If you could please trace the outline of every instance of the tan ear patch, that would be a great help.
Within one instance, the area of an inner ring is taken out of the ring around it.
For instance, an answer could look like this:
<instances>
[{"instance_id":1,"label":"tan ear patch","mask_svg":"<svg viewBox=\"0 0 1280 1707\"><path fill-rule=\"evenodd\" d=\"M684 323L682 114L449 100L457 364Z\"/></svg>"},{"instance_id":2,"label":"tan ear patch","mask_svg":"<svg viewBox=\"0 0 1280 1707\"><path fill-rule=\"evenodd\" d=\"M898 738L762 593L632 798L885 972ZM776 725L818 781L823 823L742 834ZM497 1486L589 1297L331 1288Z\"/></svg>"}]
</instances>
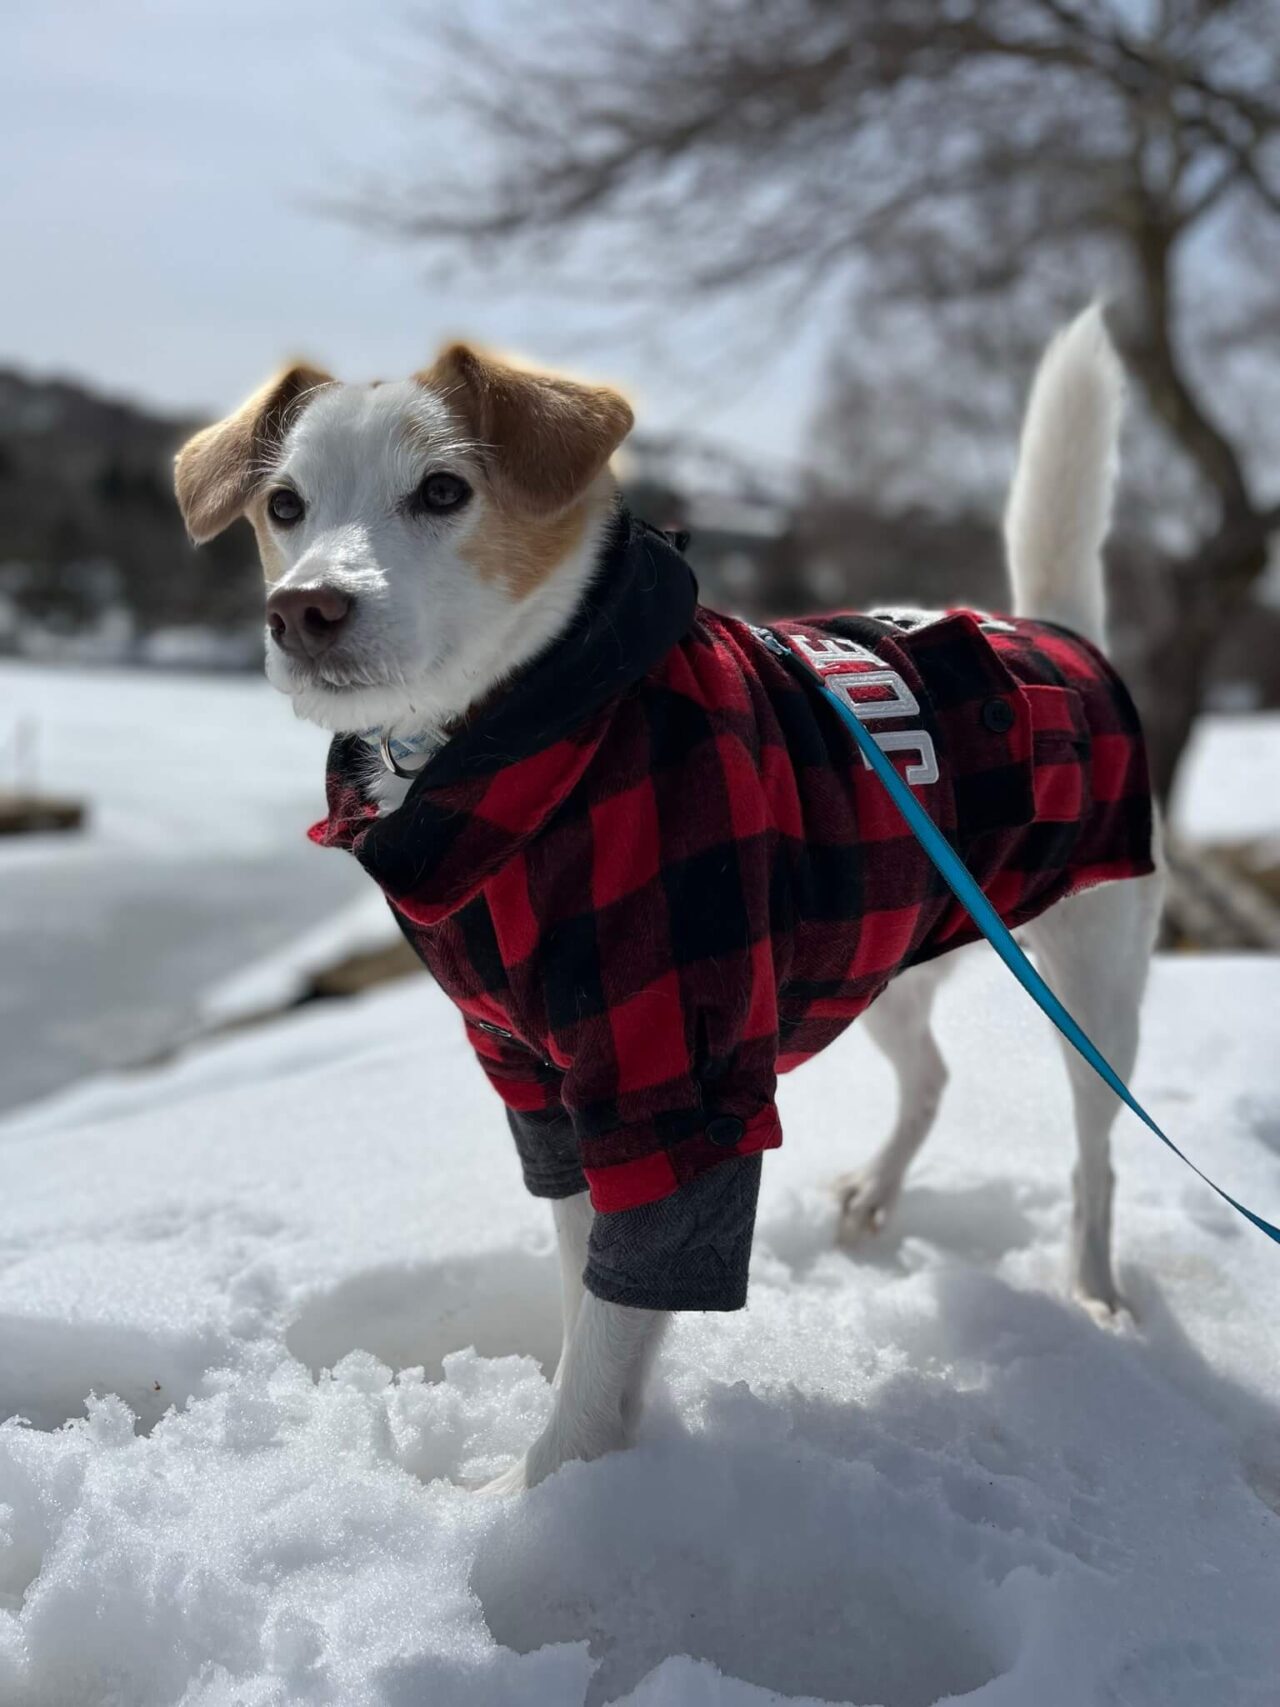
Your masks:
<instances>
[{"instance_id":1,"label":"tan ear patch","mask_svg":"<svg viewBox=\"0 0 1280 1707\"><path fill-rule=\"evenodd\" d=\"M267 477L273 457L301 409L318 390L335 382L330 375L304 364L295 364L274 378L245 402L233 415L195 435L179 452L175 465L175 490L186 527L197 545L212 539L244 513L251 497Z\"/></svg>"},{"instance_id":2,"label":"tan ear patch","mask_svg":"<svg viewBox=\"0 0 1280 1707\"><path fill-rule=\"evenodd\" d=\"M464 419L470 434L489 463L495 490L506 505L530 515L554 516L580 500L601 473L633 424L632 408L620 394L606 387L590 386L553 375L522 371L461 343L446 347L431 368L415 377L438 394Z\"/></svg>"}]
</instances>

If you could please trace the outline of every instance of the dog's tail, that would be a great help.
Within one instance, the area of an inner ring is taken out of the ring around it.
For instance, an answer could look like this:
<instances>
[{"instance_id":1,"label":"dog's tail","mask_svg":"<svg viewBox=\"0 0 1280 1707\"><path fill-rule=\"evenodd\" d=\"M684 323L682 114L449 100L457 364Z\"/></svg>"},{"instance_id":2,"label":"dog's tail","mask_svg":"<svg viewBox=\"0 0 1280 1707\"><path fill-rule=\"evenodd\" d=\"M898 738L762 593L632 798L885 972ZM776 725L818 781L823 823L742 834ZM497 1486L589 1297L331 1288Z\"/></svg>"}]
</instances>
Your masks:
<instances>
[{"instance_id":1,"label":"dog's tail","mask_svg":"<svg viewBox=\"0 0 1280 1707\"><path fill-rule=\"evenodd\" d=\"M1105 595L1101 550L1110 524L1124 386L1122 369L1106 330L1100 307L1095 304L1070 323L1049 345L1036 374L1024 422L1017 467L1004 520L1015 614L1057 621L1100 644L1105 644Z\"/></svg>"}]
</instances>

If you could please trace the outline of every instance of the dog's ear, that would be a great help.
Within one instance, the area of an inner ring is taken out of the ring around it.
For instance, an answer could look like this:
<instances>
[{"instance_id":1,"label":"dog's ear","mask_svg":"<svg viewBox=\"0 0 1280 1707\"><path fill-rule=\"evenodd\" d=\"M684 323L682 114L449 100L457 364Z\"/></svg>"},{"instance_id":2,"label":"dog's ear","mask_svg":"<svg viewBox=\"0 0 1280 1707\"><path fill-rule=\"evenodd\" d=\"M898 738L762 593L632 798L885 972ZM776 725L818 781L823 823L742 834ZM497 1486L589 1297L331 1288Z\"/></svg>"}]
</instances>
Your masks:
<instances>
[{"instance_id":1,"label":"dog's ear","mask_svg":"<svg viewBox=\"0 0 1280 1707\"><path fill-rule=\"evenodd\" d=\"M296 416L318 389L335 382L330 375L302 363L289 367L254 394L231 416L193 436L176 456L174 490L192 542L202 544L220 533L243 513L248 502L269 473L272 460Z\"/></svg>"},{"instance_id":2,"label":"dog's ear","mask_svg":"<svg viewBox=\"0 0 1280 1707\"><path fill-rule=\"evenodd\" d=\"M444 397L465 419L481 453L491 460L495 474L518 504L532 513L551 515L572 504L598 476L633 425L632 409L622 396L607 387L590 386L552 375L523 371L459 343L445 347L431 368L416 377Z\"/></svg>"}]
</instances>

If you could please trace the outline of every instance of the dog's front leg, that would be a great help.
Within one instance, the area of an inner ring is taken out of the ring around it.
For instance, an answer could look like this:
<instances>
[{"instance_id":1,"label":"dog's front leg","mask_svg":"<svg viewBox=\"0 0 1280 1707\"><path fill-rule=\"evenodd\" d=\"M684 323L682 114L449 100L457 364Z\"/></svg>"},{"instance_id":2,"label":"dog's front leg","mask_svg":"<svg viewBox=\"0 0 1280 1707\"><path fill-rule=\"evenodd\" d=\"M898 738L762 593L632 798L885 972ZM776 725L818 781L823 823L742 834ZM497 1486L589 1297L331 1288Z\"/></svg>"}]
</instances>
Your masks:
<instances>
[{"instance_id":1,"label":"dog's front leg","mask_svg":"<svg viewBox=\"0 0 1280 1707\"><path fill-rule=\"evenodd\" d=\"M561 1384L571 1338L579 1314L584 1293L583 1275L588 1256L588 1246L595 1213L586 1191L552 1201L552 1209L557 1239L558 1260L560 1272L562 1316L562 1346L555 1376L555 1386Z\"/></svg>"},{"instance_id":2,"label":"dog's front leg","mask_svg":"<svg viewBox=\"0 0 1280 1707\"><path fill-rule=\"evenodd\" d=\"M553 1412L542 1434L522 1460L483 1491L502 1493L533 1487L565 1463L577 1459L590 1460L629 1444L640 1409L646 1379L669 1314L614 1304L585 1293L559 1367Z\"/></svg>"}]
</instances>

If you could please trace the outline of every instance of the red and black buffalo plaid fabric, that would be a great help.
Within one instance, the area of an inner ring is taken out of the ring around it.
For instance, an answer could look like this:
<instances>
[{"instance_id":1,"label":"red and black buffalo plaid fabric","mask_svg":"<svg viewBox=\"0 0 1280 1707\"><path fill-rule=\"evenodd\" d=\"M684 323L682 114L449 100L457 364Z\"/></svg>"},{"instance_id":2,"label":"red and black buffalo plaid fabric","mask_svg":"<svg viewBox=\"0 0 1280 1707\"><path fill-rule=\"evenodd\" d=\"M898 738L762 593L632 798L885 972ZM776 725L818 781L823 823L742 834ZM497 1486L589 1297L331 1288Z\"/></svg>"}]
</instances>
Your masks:
<instances>
[{"instance_id":1,"label":"red and black buffalo plaid fabric","mask_svg":"<svg viewBox=\"0 0 1280 1707\"><path fill-rule=\"evenodd\" d=\"M723 1161L778 1145L775 1079L826 1046L904 969L972 940L977 933L889 801L805 666L775 654L750 626L698 606L690 569L666 539L621 512L596 582L570 631L426 763L399 810L379 818L363 793L370 751L357 737L334 741L328 779L329 815L312 837L351 849L383 888L408 938L462 1014L476 1055L517 1126L570 1129L597 1210L614 1211L655 1202ZM1145 754L1135 707L1105 658L1089 643L1053 625L957 610L926 618L843 615L777 623L772 631L839 674L881 740L1010 926L1021 925L1073 890L1151 872L1152 815Z\"/></svg>"}]
</instances>

